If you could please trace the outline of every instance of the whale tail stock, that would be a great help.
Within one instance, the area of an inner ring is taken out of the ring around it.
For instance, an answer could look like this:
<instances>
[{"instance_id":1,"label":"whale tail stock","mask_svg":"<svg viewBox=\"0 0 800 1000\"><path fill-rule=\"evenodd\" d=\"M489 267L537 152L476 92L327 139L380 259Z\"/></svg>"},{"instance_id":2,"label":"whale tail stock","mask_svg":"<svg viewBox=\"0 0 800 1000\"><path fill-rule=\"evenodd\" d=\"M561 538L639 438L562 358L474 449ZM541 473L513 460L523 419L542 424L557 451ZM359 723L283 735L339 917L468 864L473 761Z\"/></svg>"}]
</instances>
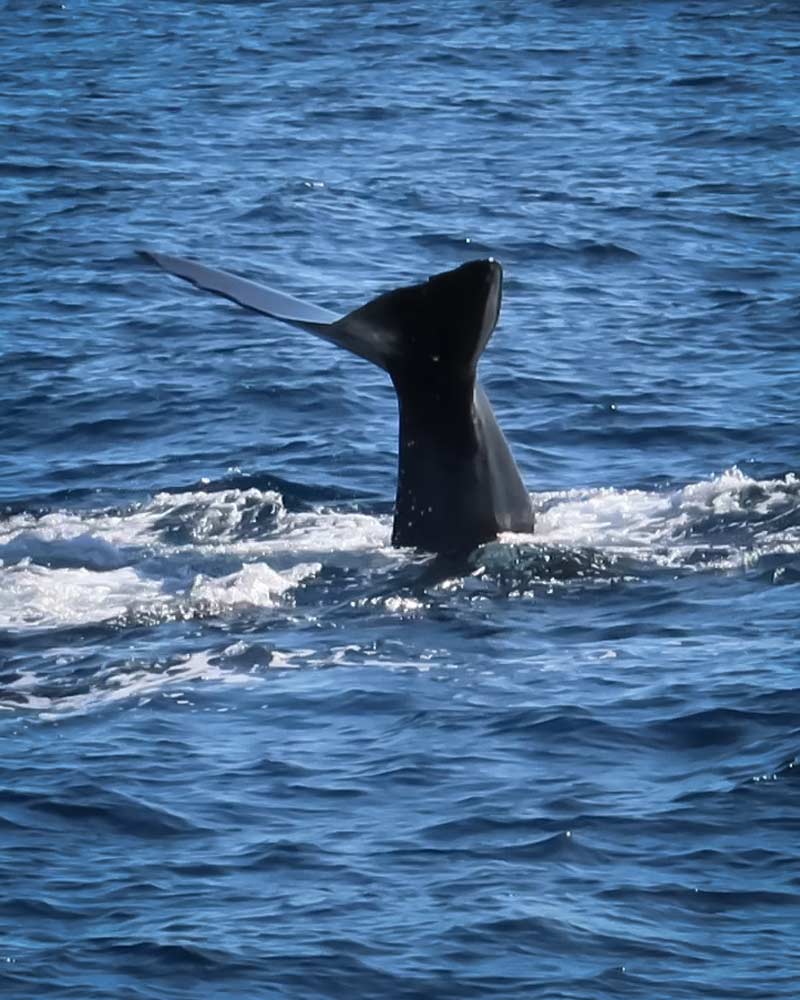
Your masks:
<instances>
[{"instance_id":1,"label":"whale tail stock","mask_svg":"<svg viewBox=\"0 0 800 1000\"><path fill-rule=\"evenodd\" d=\"M400 418L398 481L392 542L399 546L413 546L439 553L463 553L496 536L499 531L533 531L532 504L485 393L477 382L476 366L499 317L503 269L493 260L474 260L419 284L388 291L343 317L246 279L180 257L143 250L142 255L174 275L248 308L316 334L383 368L390 376L397 392Z\"/></svg>"}]
</instances>

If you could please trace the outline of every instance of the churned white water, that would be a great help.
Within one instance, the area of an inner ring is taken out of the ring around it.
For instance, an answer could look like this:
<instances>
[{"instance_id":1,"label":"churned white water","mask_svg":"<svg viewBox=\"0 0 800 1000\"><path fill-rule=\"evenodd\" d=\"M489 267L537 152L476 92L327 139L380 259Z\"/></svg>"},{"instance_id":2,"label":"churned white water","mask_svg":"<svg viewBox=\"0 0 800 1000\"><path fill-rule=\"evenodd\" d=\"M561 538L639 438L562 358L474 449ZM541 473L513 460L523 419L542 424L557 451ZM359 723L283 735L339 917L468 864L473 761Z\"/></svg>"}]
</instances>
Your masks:
<instances>
[{"instance_id":1,"label":"churned white water","mask_svg":"<svg viewBox=\"0 0 800 1000\"><path fill-rule=\"evenodd\" d=\"M0 523L0 627L23 630L82 625L149 613L150 618L214 614L238 607L270 608L290 600L296 587L330 566L400 566L409 554L390 549L390 518L322 509L309 512L287 512L277 491L251 489L158 494L150 501L124 511L54 512L38 518L24 513ZM533 495L538 512L534 536L503 535L502 544L558 548L577 555L588 549L609 557L624 556L659 568L728 570L753 566L767 554L800 552L800 526L792 516L800 502L800 484L795 476L759 481L735 468L676 490L573 490Z\"/></svg>"}]
</instances>

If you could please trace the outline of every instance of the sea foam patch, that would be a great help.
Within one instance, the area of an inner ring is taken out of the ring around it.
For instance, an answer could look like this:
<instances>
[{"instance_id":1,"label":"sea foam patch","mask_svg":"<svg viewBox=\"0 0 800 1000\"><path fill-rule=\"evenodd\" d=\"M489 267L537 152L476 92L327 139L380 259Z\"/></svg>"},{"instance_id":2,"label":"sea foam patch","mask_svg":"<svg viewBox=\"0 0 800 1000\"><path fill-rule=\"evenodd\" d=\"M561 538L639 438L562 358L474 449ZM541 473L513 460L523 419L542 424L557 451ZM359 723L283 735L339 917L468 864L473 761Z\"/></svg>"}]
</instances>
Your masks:
<instances>
[{"instance_id":1,"label":"sea foam patch","mask_svg":"<svg viewBox=\"0 0 800 1000\"><path fill-rule=\"evenodd\" d=\"M52 512L39 517L27 512L0 521L0 628L23 630L66 627L100 623L139 623L227 613L240 606L271 608L289 600L297 585L318 573L323 564L350 562L352 555L370 553L381 562L403 558L389 548L389 527L386 520L352 512L319 511L287 512L277 491L253 489L159 493L148 501L123 510Z\"/></svg>"},{"instance_id":2,"label":"sea foam patch","mask_svg":"<svg viewBox=\"0 0 800 1000\"><path fill-rule=\"evenodd\" d=\"M253 489L159 493L147 502L120 511L54 512L38 518L25 512L0 521L0 627L19 630L49 628L105 622L147 622L231 613L238 606L272 608L291 600L295 588L327 568L346 567L365 571L403 566L410 554L390 548L390 518L329 509L289 512L277 491ZM504 564L526 547L534 548L535 579L606 579L630 576L632 562L643 573L649 567L682 570L726 570L752 567L764 558L800 554L800 481L796 475L757 481L734 467L714 477L673 490L628 490L611 488L543 493L533 497L539 511L534 536L506 535L489 547L488 560ZM629 568L617 571L620 559Z\"/></svg>"},{"instance_id":3,"label":"sea foam patch","mask_svg":"<svg viewBox=\"0 0 800 1000\"><path fill-rule=\"evenodd\" d=\"M765 554L800 552L800 480L792 474L773 480L755 480L734 467L714 477L674 490L653 491L606 488L589 491L572 490L539 495L536 534L530 538L539 545L596 549L610 556L629 556L646 565L724 569L748 565Z\"/></svg>"},{"instance_id":4,"label":"sea foam patch","mask_svg":"<svg viewBox=\"0 0 800 1000\"><path fill-rule=\"evenodd\" d=\"M49 568L24 559L9 567L0 567L0 628L15 629L67 627L102 622L124 615L133 603L150 603L163 597L162 582L146 579L132 566L102 572L86 568Z\"/></svg>"}]
</instances>

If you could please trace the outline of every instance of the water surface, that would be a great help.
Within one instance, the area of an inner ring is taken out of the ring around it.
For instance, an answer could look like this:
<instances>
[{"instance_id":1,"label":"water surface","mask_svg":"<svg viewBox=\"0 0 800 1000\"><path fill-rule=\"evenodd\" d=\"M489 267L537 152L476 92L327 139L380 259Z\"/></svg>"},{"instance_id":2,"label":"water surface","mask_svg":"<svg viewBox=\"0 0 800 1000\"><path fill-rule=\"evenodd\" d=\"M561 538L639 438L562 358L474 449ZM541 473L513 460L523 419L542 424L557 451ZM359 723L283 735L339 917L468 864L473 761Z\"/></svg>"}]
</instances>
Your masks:
<instances>
[{"instance_id":1,"label":"water surface","mask_svg":"<svg viewBox=\"0 0 800 1000\"><path fill-rule=\"evenodd\" d=\"M263 3L87 2L3 4L0 351L0 992L12 998L484 998L796 998L800 981L798 840L800 489L797 431L800 219L797 7L787 3ZM384 290L489 254L506 268L504 311L480 372L539 512L535 536L503 536L457 567L389 547L396 455L396 401L382 373L316 339L212 299L150 269L134 252L141 245L200 257L343 313Z\"/></svg>"}]
</instances>

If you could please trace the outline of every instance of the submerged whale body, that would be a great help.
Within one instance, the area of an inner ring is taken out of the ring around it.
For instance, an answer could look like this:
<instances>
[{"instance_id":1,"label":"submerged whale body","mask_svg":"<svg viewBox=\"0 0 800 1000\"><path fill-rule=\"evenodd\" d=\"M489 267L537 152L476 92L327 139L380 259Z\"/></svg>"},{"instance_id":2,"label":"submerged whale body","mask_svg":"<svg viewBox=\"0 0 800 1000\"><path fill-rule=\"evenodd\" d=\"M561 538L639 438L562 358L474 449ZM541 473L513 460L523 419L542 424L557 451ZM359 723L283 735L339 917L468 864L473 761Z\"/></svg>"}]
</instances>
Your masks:
<instances>
[{"instance_id":1,"label":"submerged whale body","mask_svg":"<svg viewBox=\"0 0 800 1000\"><path fill-rule=\"evenodd\" d=\"M502 268L493 260L474 260L419 284L390 291L343 317L243 278L172 255L143 251L143 255L168 272L248 308L314 333L379 366L389 374L397 394L399 409L399 462L392 545L414 547L440 554L464 554L503 531L531 532L535 523L531 500L486 396L477 379L477 362L496 325L501 302Z\"/></svg>"}]
</instances>

